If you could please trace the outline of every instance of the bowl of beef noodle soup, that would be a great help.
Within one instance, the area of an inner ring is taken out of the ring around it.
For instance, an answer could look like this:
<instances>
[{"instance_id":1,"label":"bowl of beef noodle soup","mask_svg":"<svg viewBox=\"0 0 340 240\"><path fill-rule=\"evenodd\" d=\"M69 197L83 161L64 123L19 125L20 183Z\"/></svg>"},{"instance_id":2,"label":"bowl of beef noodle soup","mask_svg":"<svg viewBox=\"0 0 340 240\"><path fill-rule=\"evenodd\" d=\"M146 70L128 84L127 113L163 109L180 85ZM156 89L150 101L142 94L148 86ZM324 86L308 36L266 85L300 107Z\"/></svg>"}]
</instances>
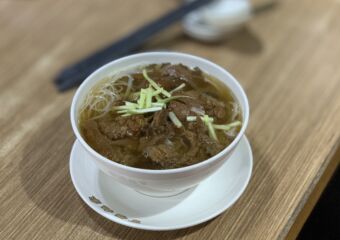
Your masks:
<instances>
[{"instance_id":1,"label":"bowl of beef noodle soup","mask_svg":"<svg viewBox=\"0 0 340 240\"><path fill-rule=\"evenodd\" d=\"M151 52L127 56L107 64L96 71L87 78L78 89L73 99L71 110L71 123L77 139L88 153L99 168L115 180L142 193L153 196L171 196L196 185L216 171L221 165L225 163L234 151L243 135L248 123L249 113L248 100L242 88L235 78L223 68L205 59L183 53L167 52Z\"/></svg>"}]
</instances>

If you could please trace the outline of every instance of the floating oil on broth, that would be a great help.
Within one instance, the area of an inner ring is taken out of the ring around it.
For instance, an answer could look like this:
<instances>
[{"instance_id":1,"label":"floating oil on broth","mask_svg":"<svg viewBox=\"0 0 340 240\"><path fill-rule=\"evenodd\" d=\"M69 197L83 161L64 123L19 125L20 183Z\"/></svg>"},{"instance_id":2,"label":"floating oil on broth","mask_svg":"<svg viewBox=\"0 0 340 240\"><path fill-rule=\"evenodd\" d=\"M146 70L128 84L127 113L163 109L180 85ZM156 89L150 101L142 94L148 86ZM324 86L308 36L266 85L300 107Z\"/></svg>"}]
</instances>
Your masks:
<instances>
[{"instance_id":1,"label":"floating oil on broth","mask_svg":"<svg viewBox=\"0 0 340 240\"><path fill-rule=\"evenodd\" d=\"M82 135L87 143L96 151L109 159L124 165L140 168L153 169L169 169L187 166L203 161L215 155L231 143L241 128L242 122L242 114L238 103L230 90L216 79L203 72L198 68L189 68L181 64L164 63L145 66L112 77L108 77L97 83L88 93L80 110L79 125Z\"/></svg>"}]
</instances>

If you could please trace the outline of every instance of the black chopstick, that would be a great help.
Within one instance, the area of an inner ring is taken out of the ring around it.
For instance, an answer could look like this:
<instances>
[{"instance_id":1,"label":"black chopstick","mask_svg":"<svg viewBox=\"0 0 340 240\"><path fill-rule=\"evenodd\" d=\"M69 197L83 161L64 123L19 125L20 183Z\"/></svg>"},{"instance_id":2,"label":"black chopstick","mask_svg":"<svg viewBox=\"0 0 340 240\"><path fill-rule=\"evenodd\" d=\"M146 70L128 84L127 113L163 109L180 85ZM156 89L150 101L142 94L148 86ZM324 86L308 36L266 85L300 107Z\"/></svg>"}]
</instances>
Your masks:
<instances>
[{"instance_id":1,"label":"black chopstick","mask_svg":"<svg viewBox=\"0 0 340 240\"><path fill-rule=\"evenodd\" d=\"M55 80L55 83L60 91L64 91L70 88L78 85L89 75L95 70L101 66L113 60L131 53L136 50L152 36L164 29L173 23L182 19L185 15L194 10L195 10L212 1L213 0L194 0L196 1L187 2L156 20L146 25L127 36L93 54L75 64L70 66L62 71Z\"/></svg>"}]
</instances>

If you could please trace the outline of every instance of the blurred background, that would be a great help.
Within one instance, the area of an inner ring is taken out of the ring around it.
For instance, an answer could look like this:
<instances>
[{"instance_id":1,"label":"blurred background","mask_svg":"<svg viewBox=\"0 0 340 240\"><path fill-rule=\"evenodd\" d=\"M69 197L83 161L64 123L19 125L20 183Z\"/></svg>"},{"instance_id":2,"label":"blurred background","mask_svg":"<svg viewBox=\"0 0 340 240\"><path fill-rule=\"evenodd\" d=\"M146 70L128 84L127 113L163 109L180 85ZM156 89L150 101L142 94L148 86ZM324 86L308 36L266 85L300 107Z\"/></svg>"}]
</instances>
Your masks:
<instances>
[{"instance_id":1,"label":"blurred background","mask_svg":"<svg viewBox=\"0 0 340 240\"><path fill-rule=\"evenodd\" d=\"M275 119L289 118L291 114L305 118L309 128L297 124L295 129L308 132L318 123L318 116L313 113L313 108L323 116L339 110L336 96L340 93L339 85L340 35L340 1L336 0L287 0L283 1L251 0L214 1L215 6L211 5L187 14L146 38L137 45L130 49L130 53L145 51L176 51L189 53L206 58L226 68L240 81L248 95L253 113L250 125L250 140L258 138L275 140L275 132L280 131L280 127L275 124ZM180 6L185 1L173 0L150 0L146 1L134 0L62 0L58 1L40 0L0 0L0 100L3 104L1 108L1 142L3 152L19 143L21 139L32 137L41 125L47 120L54 123L62 133L66 133L71 143L72 135L70 128L61 124L68 121L68 109L78 81L61 91L56 80L64 68L71 68L78 62L121 39ZM339 239L340 208L339 173L336 173L300 233L299 239ZM297 105L292 112L275 113L280 108L292 109L295 102L291 99L296 99ZM273 104L271 89L282 88L282 93L275 91L278 101ZM259 135L261 126L266 126L272 130L263 135ZM267 107L268 113L256 112L259 107ZM330 101L329 106L325 108L317 103ZM14 120L19 114L24 121ZM302 142L304 138L296 137L297 141ZM274 121L261 122L270 119L269 113ZM289 101L284 98L289 92ZM334 125L340 123L336 118ZM335 131L333 138L338 137ZM322 86L329 84L327 89ZM314 90L308 90L312 85Z\"/></svg>"}]
</instances>

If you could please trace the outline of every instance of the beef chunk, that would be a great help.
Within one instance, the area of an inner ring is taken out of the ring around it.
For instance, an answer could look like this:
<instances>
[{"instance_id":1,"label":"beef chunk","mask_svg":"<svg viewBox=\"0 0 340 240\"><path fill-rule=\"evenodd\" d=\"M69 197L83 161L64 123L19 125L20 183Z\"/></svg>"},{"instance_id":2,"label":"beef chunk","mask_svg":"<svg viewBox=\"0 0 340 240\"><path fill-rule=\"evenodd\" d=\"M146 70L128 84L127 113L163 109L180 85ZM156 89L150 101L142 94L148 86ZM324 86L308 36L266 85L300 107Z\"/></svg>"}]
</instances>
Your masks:
<instances>
[{"instance_id":1,"label":"beef chunk","mask_svg":"<svg viewBox=\"0 0 340 240\"><path fill-rule=\"evenodd\" d=\"M164 77L170 77L181 80L189 84L190 85L194 84L196 78L200 78L200 82L203 77L202 72L197 68L193 69L193 70L181 64L176 64L178 65L166 65L161 69L163 78Z\"/></svg>"},{"instance_id":2,"label":"beef chunk","mask_svg":"<svg viewBox=\"0 0 340 240\"><path fill-rule=\"evenodd\" d=\"M181 64L177 64L179 65L166 65L161 69L163 78L164 77L167 76L173 77L174 79L178 79L182 80L187 81L189 80L192 74L191 70L187 67Z\"/></svg>"},{"instance_id":3,"label":"beef chunk","mask_svg":"<svg viewBox=\"0 0 340 240\"><path fill-rule=\"evenodd\" d=\"M84 136L87 140L88 143L92 148L106 157L115 161L119 163L132 166L139 160L131 151L131 145L127 147L127 145L121 146L120 143L113 141L101 132L99 128L99 124L94 120L89 120L84 123L83 132ZM130 141L129 144L133 144ZM117 146L114 149L113 146Z\"/></svg>"},{"instance_id":4,"label":"beef chunk","mask_svg":"<svg viewBox=\"0 0 340 240\"><path fill-rule=\"evenodd\" d=\"M134 80L133 83L132 88L132 92L134 92L138 91L142 88L146 88L150 85L149 84L145 78L144 77L142 73L135 73L131 75Z\"/></svg>"},{"instance_id":5,"label":"beef chunk","mask_svg":"<svg viewBox=\"0 0 340 240\"><path fill-rule=\"evenodd\" d=\"M155 113L154 112L153 118L151 123L151 127L154 128L158 129L166 126L168 114L167 110L163 109L164 110L159 111Z\"/></svg>"},{"instance_id":6,"label":"beef chunk","mask_svg":"<svg viewBox=\"0 0 340 240\"><path fill-rule=\"evenodd\" d=\"M209 95L204 93L200 95L200 99L203 106L207 114L208 115L214 117L214 119L218 122L223 121L226 119L227 115L227 108L225 104L223 102L218 100L212 96Z\"/></svg>"},{"instance_id":7,"label":"beef chunk","mask_svg":"<svg viewBox=\"0 0 340 240\"><path fill-rule=\"evenodd\" d=\"M150 159L154 163L159 165L164 168L174 168L186 166L199 162L201 160L197 156L201 148L197 133L188 130L182 129L181 133L177 136L173 137L164 136L158 143L154 141L153 145L149 143L145 150L145 156ZM205 151L203 151L201 157L205 157L207 155Z\"/></svg>"},{"instance_id":8,"label":"beef chunk","mask_svg":"<svg viewBox=\"0 0 340 240\"><path fill-rule=\"evenodd\" d=\"M171 146L164 143L163 144L159 144L154 146L150 146L145 149L145 156L148 158L153 162L166 168L174 168L174 167L178 166L179 162L178 161L180 158L180 156L174 147Z\"/></svg>"},{"instance_id":9,"label":"beef chunk","mask_svg":"<svg viewBox=\"0 0 340 240\"><path fill-rule=\"evenodd\" d=\"M168 105L169 110L174 112L177 117L180 121L186 121L186 117L190 115L190 112L191 106L181 102L177 101L172 101L171 103L170 101L169 107Z\"/></svg>"},{"instance_id":10,"label":"beef chunk","mask_svg":"<svg viewBox=\"0 0 340 240\"><path fill-rule=\"evenodd\" d=\"M206 157L204 158L208 158L212 156L221 151L224 147L223 145L209 137L208 130L207 128L201 119L198 119L196 122L195 129L197 136L198 145L200 146L200 152Z\"/></svg>"},{"instance_id":11,"label":"beef chunk","mask_svg":"<svg viewBox=\"0 0 340 240\"><path fill-rule=\"evenodd\" d=\"M139 141L139 148L138 146L139 151L143 151L145 149L149 146L152 146L157 145L161 143L164 143L166 138L167 138L165 134L156 135L158 134L151 136L152 135L148 135L140 138Z\"/></svg>"},{"instance_id":12,"label":"beef chunk","mask_svg":"<svg viewBox=\"0 0 340 240\"><path fill-rule=\"evenodd\" d=\"M181 85L183 82L183 81L177 78L170 77L168 76L169 77L164 77L154 78L156 79L155 81L166 90L169 91L170 91Z\"/></svg>"},{"instance_id":13,"label":"beef chunk","mask_svg":"<svg viewBox=\"0 0 340 240\"><path fill-rule=\"evenodd\" d=\"M190 111L190 115L204 115L205 113L204 106L203 108L202 101L197 98L199 97L195 97L191 95L190 96L190 92L182 92L174 94L174 96L180 95L181 96L189 96L187 97L178 98L177 101L182 103L185 104Z\"/></svg>"},{"instance_id":14,"label":"beef chunk","mask_svg":"<svg viewBox=\"0 0 340 240\"><path fill-rule=\"evenodd\" d=\"M92 146L95 150L101 153L106 156L110 156L112 148L110 139L99 130L99 128L98 123L94 120L89 120L84 123L84 124L82 128L82 132L83 132L85 139L87 139L88 144Z\"/></svg>"},{"instance_id":15,"label":"beef chunk","mask_svg":"<svg viewBox=\"0 0 340 240\"><path fill-rule=\"evenodd\" d=\"M183 140L183 141L187 146L188 150L185 154L191 158L195 157L198 151L200 146L199 146L198 142L197 135L195 132L187 130L184 130L181 136Z\"/></svg>"},{"instance_id":16,"label":"beef chunk","mask_svg":"<svg viewBox=\"0 0 340 240\"><path fill-rule=\"evenodd\" d=\"M213 156L219 152L224 149L223 145L222 145L211 138L208 135L204 134L199 134L198 137L199 144L204 151L206 158L212 157Z\"/></svg>"},{"instance_id":17,"label":"beef chunk","mask_svg":"<svg viewBox=\"0 0 340 240\"><path fill-rule=\"evenodd\" d=\"M180 95L185 95L190 97L192 98L180 98L179 101L192 105L192 107L201 108L203 107L205 113L210 116L216 118L214 119L218 121L223 121L226 119L227 115L227 107L225 104L209 94L205 93L201 93L201 94L196 91L187 91Z\"/></svg>"},{"instance_id":18,"label":"beef chunk","mask_svg":"<svg viewBox=\"0 0 340 240\"><path fill-rule=\"evenodd\" d=\"M202 72L198 69L192 70L185 66L181 64L172 65L170 64L162 64L160 67L159 71L155 72L150 72L150 77L154 80L165 89L169 91L173 90L174 89L183 83L187 84L188 85L193 88L197 88L196 84L195 86L195 81L192 81L192 79L197 78L202 79Z\"/></svg>"},{"instance_id":19,"label":"beef chunk","mask_svg":"<svg viewBox=\"0 0 340 240\"><path fill-rule=\"evenodd\" d=\"M126 137L135 137L140 136L142 130L146 127L148 123L146 118L142 115L135 115L128 117L124 117L118 116L113 118L110 114L107 114L107 115L97 120L100 131L110 139L113 140L120 139Z\"/></svg>"}]
</instances>

